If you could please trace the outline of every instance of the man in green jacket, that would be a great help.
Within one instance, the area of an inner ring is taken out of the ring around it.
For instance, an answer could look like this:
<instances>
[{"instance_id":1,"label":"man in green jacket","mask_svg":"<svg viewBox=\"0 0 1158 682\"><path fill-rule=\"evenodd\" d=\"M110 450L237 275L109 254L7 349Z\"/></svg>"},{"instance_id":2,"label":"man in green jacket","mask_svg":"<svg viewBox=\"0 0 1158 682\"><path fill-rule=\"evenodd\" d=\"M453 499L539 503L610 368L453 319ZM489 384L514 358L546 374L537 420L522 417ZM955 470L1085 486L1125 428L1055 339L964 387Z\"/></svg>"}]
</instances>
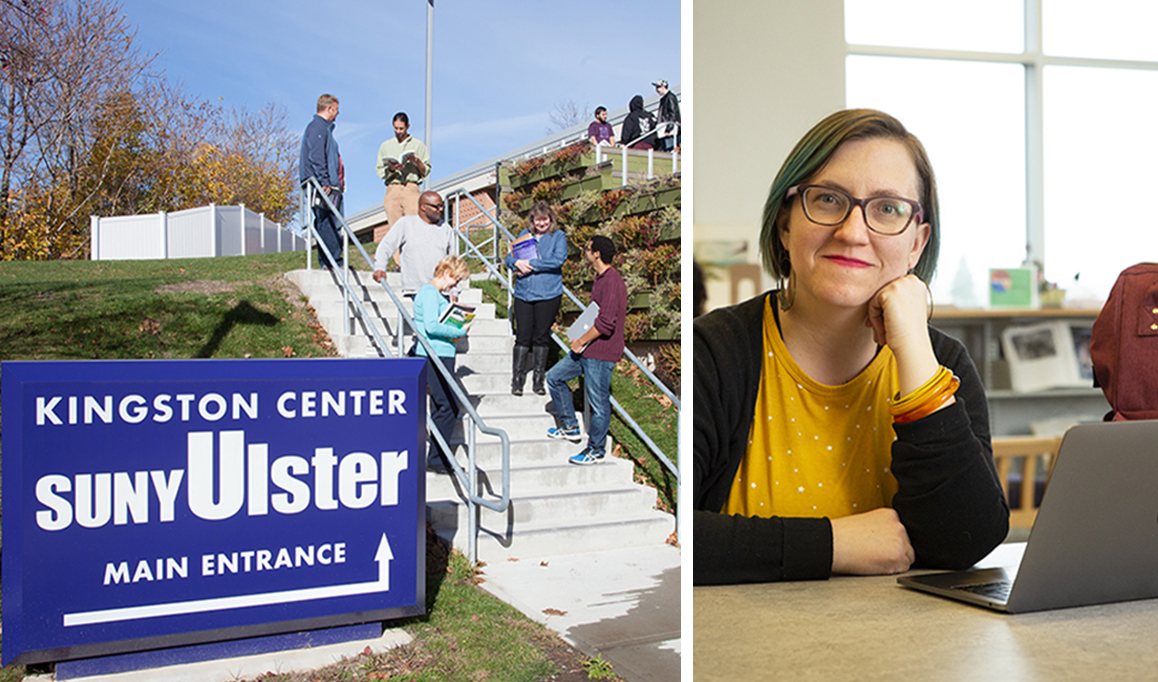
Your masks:
<instances>
[{"instance_id":1,"label":"man in green jacket","mask_svg":"<svg viewBox=\"0 0 1158 682\"><path fill-rule=\"evenodd\" d=\"M376 171L386 186L384 205L390 229L403 215L418 215L419 185L430 173L429 152L423 143L408 134L409 120L406 113L400 112L394 115L393 124L395 136L382 143L379 150Z\"/></svg>"}]
</instances>

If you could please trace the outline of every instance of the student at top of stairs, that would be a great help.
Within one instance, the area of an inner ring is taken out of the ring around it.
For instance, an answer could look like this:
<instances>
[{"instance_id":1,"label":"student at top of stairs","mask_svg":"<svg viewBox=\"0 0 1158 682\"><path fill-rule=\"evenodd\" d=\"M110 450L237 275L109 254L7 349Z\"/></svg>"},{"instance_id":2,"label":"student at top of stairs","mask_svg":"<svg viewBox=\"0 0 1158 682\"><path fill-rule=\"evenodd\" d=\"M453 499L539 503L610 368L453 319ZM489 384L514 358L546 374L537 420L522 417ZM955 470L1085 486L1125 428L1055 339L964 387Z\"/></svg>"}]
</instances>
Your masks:
<instances>
[{"instance_id":1,"label":"student at top of stairs","mask_svg":"<svg viewBox=\"0 0 1158 682\"><path fill-rule=\"evenodd\" d=\"M655 115L647 111L644 107L644 98L640 95L635 95L629 102L629 113L625 119L621 129L621 144L628 145L633 149L640 149L645 150L654 148L657 140L655 130L657 123Z\"/></svg>"},{"instance_id":2,"label":"student at top of stairs","mask_svg":"<svg viewBox=\"0 0 1158 682\"><path fill-rule=\"evenodd\" d=\"M562 266L567 257L568 243L555 213L547 202L539 201L532 208L528 217L530 227L519 234L516 243L528 234L535 243L529 257L519 258L514 249L505 259L506 266L516 273L513 308L516 338L512 364L512 395L522 396L527 372L527 358L531 358L533 370L533 391L539 395L545 395L544 381L551 341L551 329L559 310L563 291Z\"/></svg>"},{"instance_id":3,"label":"student at top of stairs","mask_svg":"<svg viewBox=\"0 0 1158 682\"><path fill-rule=\"evenodd\" d=\"M433 279L418 290L414 300L414 317L417 328L426 335L437 358L453 376L455 370L456 350L454 340L467 334L471 325L470 321L461 327L440 321L443 312L452 304L448 297L450 291L470 274L464 259L456 255L448 255L435 265ZM448 380L435 367L428 367L427 374L431 405L432 420L444 440L448 442L461 409ZM427 457L427 468L440 473L446 473L446 463L435 440L431 437ZM427 349L420 343L416 343L415 353L419 356L428 357Z\"/></svg>"}]
</instances>

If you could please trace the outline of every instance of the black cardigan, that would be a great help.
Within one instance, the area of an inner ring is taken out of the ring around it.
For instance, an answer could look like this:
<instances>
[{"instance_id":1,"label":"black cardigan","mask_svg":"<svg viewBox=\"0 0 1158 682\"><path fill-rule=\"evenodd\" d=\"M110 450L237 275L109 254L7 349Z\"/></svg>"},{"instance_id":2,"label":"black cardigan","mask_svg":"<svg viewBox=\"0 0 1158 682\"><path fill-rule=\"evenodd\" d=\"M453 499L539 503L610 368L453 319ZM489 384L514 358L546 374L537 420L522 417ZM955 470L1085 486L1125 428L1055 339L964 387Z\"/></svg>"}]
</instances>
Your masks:
<instances>
[{"instance_id":1,"label":"black cardigan","mask_svg":"<svg viewBox=\"0 0 1158 682\"><path fill-rule=\"evenodd\" d=\"M745 302L695 319L693 355L693 463L694 585L829 578L832 564L832 533L829 518L760 518L720 514L729 495L737 470L744 456L760 384L763 349L762 329L764 306L776 300L772 291ZM963 569L974 564L1006 538L1009 510L993 463L986 398L976 369L961 343L930 327L933 350L940 363L954 372L961 381L954 405L912 423L894 425L897 438L893 445L891 470L899 486L892 505L905 527L916 555L916 566Z\"/></svg>"}]
</instances>

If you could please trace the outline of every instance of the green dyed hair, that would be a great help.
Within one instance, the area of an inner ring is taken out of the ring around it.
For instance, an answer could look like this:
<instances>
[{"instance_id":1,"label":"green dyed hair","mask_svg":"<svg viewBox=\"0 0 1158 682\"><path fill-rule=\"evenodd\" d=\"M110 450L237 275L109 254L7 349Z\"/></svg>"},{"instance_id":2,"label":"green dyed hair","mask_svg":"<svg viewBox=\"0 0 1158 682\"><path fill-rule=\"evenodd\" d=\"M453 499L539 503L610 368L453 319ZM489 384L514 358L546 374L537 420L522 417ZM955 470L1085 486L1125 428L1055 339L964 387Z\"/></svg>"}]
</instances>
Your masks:
<instances>
[{"instance_id":1,"label":"green dyed hair","mask_svg":"<svg viewBox=\"0 0 1158 682\"><path fill-rule=\"evenodd\" d=\"M821 171L842 144L849 141L881 138L897 140L910 151L921 185L919 202L924 211L924 219L930 226L929 239L913 271L922 280L929 284L935 272L939 247L939 216L935 176L927 154L921 142L894 117L879 111L867 109L852 109L837 112L827 117L811 129L798 143L784 163L773 183L764 207L760 243L764 269L778 280L786 280L791 272L790 258L780 239L780 233L786 226L792 203L785 200L788 189L799 184L806 184Z\"/></svg>"}]
</instances>

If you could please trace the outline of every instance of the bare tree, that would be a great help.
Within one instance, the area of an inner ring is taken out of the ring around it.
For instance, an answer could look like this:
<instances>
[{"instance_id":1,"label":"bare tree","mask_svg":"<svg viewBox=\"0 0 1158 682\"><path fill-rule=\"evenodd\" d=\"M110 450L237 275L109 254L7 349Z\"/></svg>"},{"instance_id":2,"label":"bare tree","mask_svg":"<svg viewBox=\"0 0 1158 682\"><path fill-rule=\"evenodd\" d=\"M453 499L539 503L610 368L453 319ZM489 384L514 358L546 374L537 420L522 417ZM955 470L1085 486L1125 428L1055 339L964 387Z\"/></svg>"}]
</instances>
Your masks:
<instances>
[{"instance_id":1,"label":"bare tree","mask_svg":"<svg viewBox=\"0 0 1158 682\"><path fill-rule=\"evenodd\" d=\"M133 45L135 33L117 7L109 0L0 0L0 60L3 66L0 93L2 99L0 147L3 165L0 169L0 222L7 215L9 195L14 183L32 174L39 178L64 176L73 192L77 187L77 171L84 163L83 154L93 143L91 125L105 97L111 92L133 87L152 59L142 57Z\"/></svg>"},{"instance_id":2,"label":"bare tree","mask_svg":"<svg viewBox=\"0 0 1158 682\"><path fill-rule=\"evenodd\" d=\"M589 107L584 103L581 107L573 98L562 101L556 102L553 110L549 115L550 124L546 130L548 134L564 130L587 120Z\"/></svg>"},{"instance_id":3,"label":"bare tree","mask_svg":"<svg viewBox=\"0 0 1158 682\"><path fill-rule=\"evenodd\" d=\"M243 203L280 221L292 215L297 139L286 127L284 110L272 105L256 113L223 110L186 94L150 69L154 56L140 54L135 45L135 31L113 0L0 0L0 259L82 257L88 241L88 215L168 211L210 203Z\"/></svg>"},{"instance_id":4,"label":"bare tree","mask_svg":"<svg viewBox=\"0 0 1158 682\"><path fill-rule=\"evenodd\" d=\"M279 222L291 218L295 210L294 197L296 186L298 155L298 136L287 127L285 109L271 103L259 111L233 110L212 120L206 135L196 146L190 167L192 174L185 185L200 197L187 196L187 204L198 205L212 201L229 204L240 203Z\"/></svg>"},{"instance_id":5,"label":"bare tree","mask_svg":"<svg viewBox=\"0 0 1158 682\"><path fill-rule=\"evenodd\" d=\"M30 192L47 204L37 217L52 224L36 225L37 240L51 240L68 229L87 201L93 182L81 183L81 168L90 173L102 170L89 162L88 154L97 140L95 123L114 92L131 89L144 73L151 59L142 57L134 46L134 31L112 0L0 0L0 128L0 240L9 248L13 198L21 201L21 211L27 210Z\"/></svg>"}]
</instances>

